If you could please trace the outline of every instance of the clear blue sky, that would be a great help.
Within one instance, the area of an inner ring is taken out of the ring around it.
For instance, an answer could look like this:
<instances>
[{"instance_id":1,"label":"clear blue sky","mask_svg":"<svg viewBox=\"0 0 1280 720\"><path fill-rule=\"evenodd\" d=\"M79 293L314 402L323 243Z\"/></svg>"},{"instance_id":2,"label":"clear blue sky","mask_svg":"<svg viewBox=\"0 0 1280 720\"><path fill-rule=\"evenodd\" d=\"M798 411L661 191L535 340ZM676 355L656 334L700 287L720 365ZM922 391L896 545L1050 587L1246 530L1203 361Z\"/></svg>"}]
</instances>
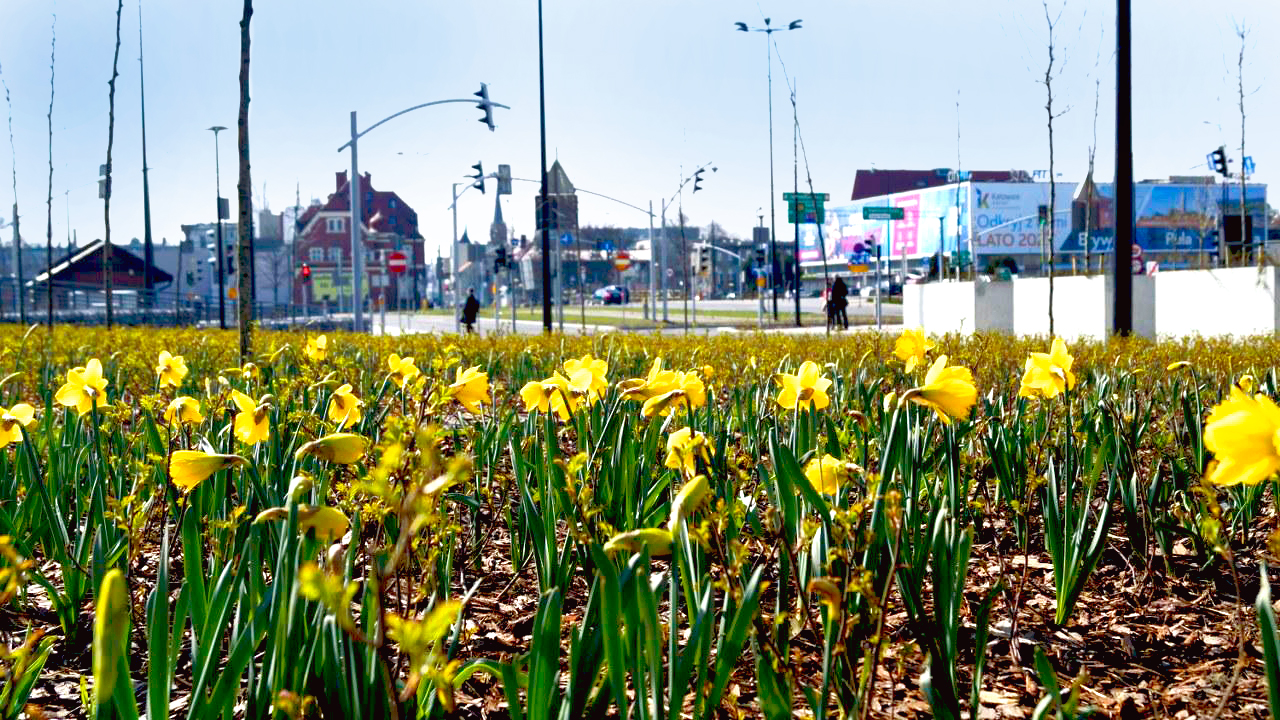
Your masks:
<instances>
[{"instance_id":1,"label":"clear blue sky","mask_svg":"<svg viewBox=\"0 0 1280 720\"><path fill-rule=\"evenodd\" d=\"M847 200L856 168L953 168L957 163L957 92L959 96L960 165L968 169L1048 168L1044 76L1047 31L1042 6L1028 0L917 0L894 3L647 0L627 3L547 0L544 7L548 154L561 160L574 184L640 205L674 194L682 171L713 160L719 168L696 196L684 195L684 211L695 225L714 221L744 237L769 199L766 38L734 31L734 21L783 24L802 17L803 29L774 35L787 71L798 81L799 117L816 191ZM348 138L350 110L359 110L361 128L405 107L435 99L470 96L482 80L511 111L497 111L497 133L483 128L473 107L460 105L423 109L380 128L360 143L361 170L371 172L377 188L395 190L418 211L429 249L450 237L450 188L480 159L488 172L509 163L516 177L537 178L539 170L536 4L533 0L481 2L277 0L259 3L253 19L251 150L255 193L277 211L293 203L297 185L304 203L332 192L334 171L349 168L349 155L335 151ZM1245 61L1247 153L1255 158L1260 183L1278 176L1280 144L1274 131L1280 112L1276 46L1280 7L1274 0L1138 0L1134 4L1135 174L1140 178L1202 173L1205 153L1222 143L1236 157L1240 143L1233 22L1246 21L1251 29ZM24 239L44 242L50 25L57 11L57 75L54 123L54 241L65 239L68 220L82 242L103 235L103 214L95 179L106 154L108 91L116 9L110 1L7 0L0 4L0 73L12 92L18 192ZM214 176L212 125L222 124L222 189L235 203L240 2L143 1L153 236L179 239L181 224L213 219ZM1054 85L1056 158L1063 180L1081 180L1092 134L1095 78L1101 78L1097 163L1099 180L1113 174L1114 2L1067 0L1057 31L1059 70ZM112 228L118 242L142 235L137 0L125 0L116 102ZM777 193L792 186L791 110L783 67L774 56L773 77ZM583 222L619 226L648 224L644 214L588 196L581 201ZM484 197L470 190L460 202L460 227L486 238L495 187ZM534 184L517 183L503 210L517 233L532 234ZM0 141L0 216L9 217L12 198L8 133ZM779 234L791 234L779 201Z\"/></svg>"}]
</instances>

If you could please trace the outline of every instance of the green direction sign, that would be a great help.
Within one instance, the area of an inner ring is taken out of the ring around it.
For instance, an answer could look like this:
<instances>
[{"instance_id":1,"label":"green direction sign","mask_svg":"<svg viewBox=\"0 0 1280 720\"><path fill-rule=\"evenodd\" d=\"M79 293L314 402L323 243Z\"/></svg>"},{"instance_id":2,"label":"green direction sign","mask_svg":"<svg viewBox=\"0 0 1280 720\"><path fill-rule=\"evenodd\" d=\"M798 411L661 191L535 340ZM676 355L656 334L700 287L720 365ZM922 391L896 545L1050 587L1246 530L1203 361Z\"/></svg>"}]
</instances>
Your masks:
<instances>
[{"instance_id":1,"label":"green direction sign","mask_svg":"<svg viewBox=\"0 0 1280 720\"><path fill-rule=\"evenodd\" d=\"M904 218L904 209L900 207L885 207L863 206L863 220L900 220Z\"/></svg>"},{"instance_id":2,"label":"green direction sign","mask_svg":"<svg viewBox=\"0 0 1280 720\"><path fill-rule=\"evenodd\" d=\"M828 193L784 193L783 197L788 204L788 222L794 224L798 223L817 224L825 224L825 202L831 198Z\"/></svg>"}]
</instances>

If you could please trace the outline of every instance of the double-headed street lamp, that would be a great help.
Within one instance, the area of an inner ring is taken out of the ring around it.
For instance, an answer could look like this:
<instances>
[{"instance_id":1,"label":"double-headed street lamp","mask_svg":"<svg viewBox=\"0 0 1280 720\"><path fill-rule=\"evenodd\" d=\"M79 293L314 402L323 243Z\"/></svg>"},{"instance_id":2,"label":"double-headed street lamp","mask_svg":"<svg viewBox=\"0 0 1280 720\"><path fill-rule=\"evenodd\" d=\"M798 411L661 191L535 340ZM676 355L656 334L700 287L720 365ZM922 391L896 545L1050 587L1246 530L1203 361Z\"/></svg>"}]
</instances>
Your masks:
<instances>
[{"instance_id":1,"label":"double-headed street lamp","mask_svg":"<svg viewBox=\"0 0 1280 720\"><path fill-rule=\"evenodd\" d=\"M772 287L773 311L775 322L778 318L778 299L776 278L772 277L775 265L781 272L781 265L777 256L776 235L776 217L774 183L773 132L772 115L772 92L771 88L772 46L771 35L775 32L800 29L802 20L793 20L787 27L772 27L769 18L764 18L764 28L750 27L744 22L735 22L736 30L746 32L762 32L766 34L768 62L768 85L769 101L768 105L769 127L770 203L771 224L770 229L770 283Z\"/></svg>"},{"instance_id":2,"label":"double-headed street lamp","mask_svg":"<svg viewBox=\"0 0 1280 720\"><path fill-rule=\"evenodd\" d=\"M216 244L217 248L218 300L220 329L226 329L225 308L225 285L223 235L223 202L220 192L220 160L218 148L218 132L228 129L222 126L213 126L208 129L214 133L215 141L215 167L217 218Z\"/></svg>"},{"instance_id":3,"label":"double-headed street lamp","mask_svg":"<svg viewBox=\"0 0 1280 720\"><path fill-rule=\"evenodd\" d=\"M480 90L474 94L479 100L463 99L447 99L420 104L395 113L372 125L363 131L357 131L357 111L350 111L350 121L351 139L338 148L339 153L349 147L351 151L351 176L348 181L351 233L352 271L353 330L359 333L363 328L363 311L362 276L364 271L363 250L361 239L362 212L361 207L360 177L358 171L358 140L381 125L395 118L421 108L448 103L473 103L485 114L478 120L486 124L491 131L495 129L492 114L492 108L511 109L507 106L489 100L487 84L481 83Z\"/></svg>"}]
</instances>

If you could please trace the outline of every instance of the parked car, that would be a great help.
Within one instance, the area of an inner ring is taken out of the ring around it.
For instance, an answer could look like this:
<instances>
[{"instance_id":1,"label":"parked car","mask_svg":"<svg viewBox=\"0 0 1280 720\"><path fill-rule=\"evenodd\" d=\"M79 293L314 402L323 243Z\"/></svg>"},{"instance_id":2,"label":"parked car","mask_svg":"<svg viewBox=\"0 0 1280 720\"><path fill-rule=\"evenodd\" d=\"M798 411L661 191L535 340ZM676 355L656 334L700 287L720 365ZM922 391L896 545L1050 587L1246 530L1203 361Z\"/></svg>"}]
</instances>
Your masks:
<instances>
[{"instance_id":1,"label":"parked car","mask_svg":"<svg viewBox=\"0 0 1280 720\"><path fill-rule=\"evenodd\" d=\"M887 280L880 281L880 292L887 296L902 295L902 288L901 284ZM859 296L862 298L873 298L876 294L875 283L869 283L859 289Z\"/></svg>"},{"instance_id":2,"label":"parked car","mask_svg":"<svg viewBox=\"0 0 1280 720\"><path fill-rule=\"evenodd\" d=\"M624 287L616 285L607 285L596 290L593 294L593 299L597 302L604 305L619 304L623 304L629 302L629 291Z\"/></svg>"}]
</instances>

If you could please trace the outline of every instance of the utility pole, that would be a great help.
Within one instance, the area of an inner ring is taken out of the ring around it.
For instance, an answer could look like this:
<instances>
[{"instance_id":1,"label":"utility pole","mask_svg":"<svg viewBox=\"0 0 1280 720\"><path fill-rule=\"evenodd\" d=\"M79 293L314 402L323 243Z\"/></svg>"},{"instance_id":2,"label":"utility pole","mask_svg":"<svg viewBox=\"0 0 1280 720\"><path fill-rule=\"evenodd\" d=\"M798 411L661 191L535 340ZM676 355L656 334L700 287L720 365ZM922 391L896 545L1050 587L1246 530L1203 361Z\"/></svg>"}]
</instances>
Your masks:
<instances>
[{"instance_id":1,"label":"utility pole","mask_svg":"<svg viewBox=\"0 0 1280 720\"><path fill-rule=\"evenodd\" d=\"M541 182L538 221L541 246L541 285L543 292L543 323L544 333L552 333L552 324L550 288L551 283L550 262L551 243L549 237L549 207L547 193L546 115L544 53L542 13L542 0L538 0L539 93L540 111Z\"/></svg>"},{"instance_id":2,"label":"utility pole","mask_svg":"<svg viewBox=\"0 0 1280 720\"><path fill-rule=\"evenodd\" d=\"M1117 0L1116 81L1116 126L1115 205L1115 245L1113 249L1113 274L1114 278L1113 309L1113 335L1128 336L1132 331L1132 280L1131 258L1134 233L1132 131L1131 44L1131 0Z\"/></svg>"},{"instance_id":3,"label":"utility pole","mask_svg":"<svg viewBox=\"0 0 1280 720\"><path fill-rule=\"evenodd\" d=\"M798 206L795 215L793 249L793 271L794 289L795 323L797 327L801 327L801 307L800 290L801 286L800 273L800 234L799 230L801 217ZM798 183L798 114L796 100L795 80L793 77L792 82L791 103L793 107L793 197L799 198Z\"/></svg>"},{"instance_id":4,"label":"utility pole","mask_svg":"<svg viewBox=\"0 0 1280 720\"><path fill-rule=\"evenodd\" d=\"M143 64L142 17L141 1L139 1L138 11L139 15L139 48L142 154L144 221L144 281L143 308L144 318L149 318L151 308L154 302L153 283L154 250L152 236L146 144L145 113L145 88Z\"/></svg>"}]
</instances>

